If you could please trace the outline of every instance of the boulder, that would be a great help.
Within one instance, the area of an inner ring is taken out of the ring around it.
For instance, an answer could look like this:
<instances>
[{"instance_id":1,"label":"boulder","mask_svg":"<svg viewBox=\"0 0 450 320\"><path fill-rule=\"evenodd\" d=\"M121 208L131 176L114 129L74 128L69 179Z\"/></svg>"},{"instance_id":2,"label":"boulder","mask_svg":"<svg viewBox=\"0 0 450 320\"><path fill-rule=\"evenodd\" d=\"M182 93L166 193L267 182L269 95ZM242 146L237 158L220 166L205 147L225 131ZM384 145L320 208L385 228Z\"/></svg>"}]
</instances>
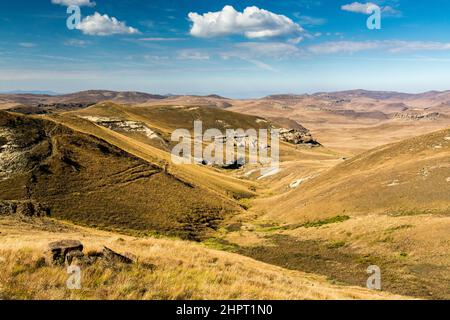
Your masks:
<instances>
[{"instance_id":1,"label":"boulder","mask_svg":"<svg viewBox=\"0 0 450 320\"><path fill-rule=\"evenodd\" d=\"M82 251L70 251L66 256L65 263L69 266L73 264L78 265L88 264L90 262L89 261L85 256Z\"/></svg>"},{"instance_id":2,"label":"boulder","mask_svg":"<svg viewBox=\"0 0 450 320\"><path fill-rule=\"evenodd\" d=\"M103 250L103 257L104 257L106 261L114 263L120 262L118 263L131 264L135 262L131 259L125 256L115 252L105 246Z\"/></svg>"},{"instance_id":3,"label":"boulder","mask_svg":"<svg viewBox=\"0 0 450 320\"><path fill-rule=\"evenodd\" d=\"M76 240L64 240L60 241L53 242L49 244L49 251L48 249L49 254L50 262L55 265L63 265L66 261L67 255L71 254L72 260L76 256L82 254L83 246L81 242ZM80 252L76 253L70 254L73 252Z\"/></svg>"}]
</instances>

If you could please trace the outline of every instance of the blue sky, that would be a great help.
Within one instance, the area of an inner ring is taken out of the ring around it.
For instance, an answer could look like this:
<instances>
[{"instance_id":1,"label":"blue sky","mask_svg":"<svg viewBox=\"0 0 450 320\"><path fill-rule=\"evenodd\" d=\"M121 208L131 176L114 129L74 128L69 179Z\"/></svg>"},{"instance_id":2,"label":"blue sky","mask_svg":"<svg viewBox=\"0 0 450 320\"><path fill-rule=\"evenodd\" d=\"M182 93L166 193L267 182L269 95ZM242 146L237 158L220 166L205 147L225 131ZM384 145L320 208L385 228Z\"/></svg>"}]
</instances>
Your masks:
<instances>
[{"instance_id":1,"label":"blue sky","mask_svg":"<svg viewBox=\"0 0 450 320\"><path fill-rule=\"evenodd\" d=\"M89 0L0 0L0 91L19 90L50 90L63 93L89 89L131 90L165 94L219 94L231 97L258 97L275 93L305 93L362 88L376 90L390 90L413 92L450 89L450 0L419 1L415 0L352 1L338 0L264 0L243 1L201 0L186 1L182 0L98 0L93 3ZM365 10L372 2L381 8L382 30L368 30L366 22L370 15ZM74 31L66 28L67 8L71 4L80 4L82 18Z\"/></svg>"}]
</instances>

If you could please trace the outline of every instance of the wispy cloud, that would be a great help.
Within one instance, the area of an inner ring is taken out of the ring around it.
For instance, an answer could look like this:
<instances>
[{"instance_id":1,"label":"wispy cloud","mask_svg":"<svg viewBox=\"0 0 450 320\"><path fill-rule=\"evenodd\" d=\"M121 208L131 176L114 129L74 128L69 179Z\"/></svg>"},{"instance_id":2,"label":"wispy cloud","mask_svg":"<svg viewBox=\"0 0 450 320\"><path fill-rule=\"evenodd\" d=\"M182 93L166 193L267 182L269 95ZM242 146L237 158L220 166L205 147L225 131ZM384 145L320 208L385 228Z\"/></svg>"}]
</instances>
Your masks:
<instances>
[{"instance_id":1,"label":"wispy cloud","mask_svg":"<svg viewBox=\"0 0 450 320\"><path fill-rule=\"evenodd\" d=\"M35 43L27 42L22 42L18 44L20 45L18 46L20 46L24 48L31 48L36 47L36 44Z\"/></svg>"},{"instance_id":2,"label":"wispy cloud","mask_svg":"<svg viewBox=\"0 0 450 320\"><path fill-rule=\"evenodd\" d=\"M313 54L327 54L350 53L373 50L384 50L393 53L407 52L428 51L445 51L450 50L450 43L440 42L418 41L385 40L383 41L344 41L326 42L319 44L310 46L306 49Z\"/></svg>"},{"instance_id":3,"label":"wispy cloud","mask_svg":"<svg viewBox=\"0 0 450 320\"><path fill-rule=\"evenodd\" d=\"M97 4L94 2L89 1L91 0L52 0L51 2L54 4L65 6L67 6L68 7L73 5L78 6L84 6L93 7Z\"/></svg>"},{"instance_id":4,"label":"wispy cloud","mask_svg":"<svg viewBox=\"0 0 450 320\"><path fill-rule=\"evenodd\" d=\"M210 54L205 52L193 49L187 49L183 50L180 50L177 54L177 59L182 60L209 60L210 58Z\"/></svg>"},{"instance_id":5,"label":"wispy cloud","mask_svg":"<svg viewBox=\"0 0 450 320\"><path fill-rule=\"evenodd\" d=\"M138 39L139 41L150 42L165 42L178 41L187 40L184 38L175 38L157 37L145 37L147 38L142 38Z\"/></svg>"},{"instance_id":6,"label":"wispy cloud","mask_svg":"<svg viewBox=\"0 0 450 320\"><path fill-rule=\"evenodd\" d=\"M64 45L67 46L78 47L83 48L87 46L90 42L85 40L75 39L71 39L64 41Z\"/></svg>"},{"instance_id":7,"label":"wispy cloud","mask_svg":"<svg viewBox=\"0 0 450 320\"><path fill-rule=\"evenodd\" d=\"M363 3L358 2L354 2L349 4L343 5L341 7L342 10L345 11L364 14L372 14L373 12L374 7L379 7L384 15L385 16L398 17L402 16L402 12L399 10L391 6L387 5L383 6L376 3L371 2Z\"/></svg>"},{"instance_id":8,"label":"wispy cloud","mask_svg":"<svg viewBox=\"0 0 450 320\"><path fill-rule=\"evenodd\" d=\"M245 42L236 44L229 50L221 53L221 56L225 58L230 57L237 57L249 59L260 58L265 58L280 59L288 57L294 57L301 53L300 49L296 46L292 44L281 42Z\"/></svg>"},{"instance_id":9,"label":"wispy cloud","mask_svg":"<svg viewBox=\"0 0 450 320\"><path fill-rule=\"evenodd\" d=\"M278 70L266 63L258 60L246 58L241 58L242 60L250 63L263 70L274 72L279 72L279 70Z\"/></svg>"},{"instance_id":10,"label":"wispy cloud","mask_svg":"<svg viewBox=\"0 0 450 320\"><path fill-rule=\"evenodd\" d=\"M327 19L323 18L314 17L306 15L303 15L299 13L294 13L294 15L297 19L300 25L305 26L319 26L323 25L327 23Z\"/></svg>"}]
</instances>

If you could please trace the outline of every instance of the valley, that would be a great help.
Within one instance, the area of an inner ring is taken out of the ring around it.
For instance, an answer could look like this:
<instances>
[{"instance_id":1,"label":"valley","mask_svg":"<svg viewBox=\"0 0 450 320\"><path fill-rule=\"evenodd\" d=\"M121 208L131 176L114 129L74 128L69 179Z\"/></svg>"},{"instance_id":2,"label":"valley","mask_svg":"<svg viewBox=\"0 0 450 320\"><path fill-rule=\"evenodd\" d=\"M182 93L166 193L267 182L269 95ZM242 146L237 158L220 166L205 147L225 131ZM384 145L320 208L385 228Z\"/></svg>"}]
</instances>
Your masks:
<instances>
[{"instance_id":1,"label":"valley","mask_svg":"<svg viewBox=\"0 0 450 320\"><path fill-rule=\"evenodd\" d=\"M1 260L0 296L5 298L58 299L364 299L450 299L450 293L450 125L450 92L430 92L419 95L355 90L311 95L278 95L259 99L235 100L217 96L164 96L133 92L91 91L58 96L34 95L0 95L0 252ZM264 175L262 165L246 165L230 169L203 163L176 165L171 162L172 132L183 127L192 133L195 120L201 120L205 129L281 129L285 136L280 143L280 169ZM98 263L88 267L85 288L77 293L64 289L65 270L49 265L35 266L49 241L77 238L93 251L107 245L121 252L130 252L140 260L156 265L155 272L139 265L106 267ZM382 271L383 292L366 290L367 267L378 265ZM26 283L37 283L33 289ZM114 275L111 269L120 268Z\"/></svg>"}]
</instances>

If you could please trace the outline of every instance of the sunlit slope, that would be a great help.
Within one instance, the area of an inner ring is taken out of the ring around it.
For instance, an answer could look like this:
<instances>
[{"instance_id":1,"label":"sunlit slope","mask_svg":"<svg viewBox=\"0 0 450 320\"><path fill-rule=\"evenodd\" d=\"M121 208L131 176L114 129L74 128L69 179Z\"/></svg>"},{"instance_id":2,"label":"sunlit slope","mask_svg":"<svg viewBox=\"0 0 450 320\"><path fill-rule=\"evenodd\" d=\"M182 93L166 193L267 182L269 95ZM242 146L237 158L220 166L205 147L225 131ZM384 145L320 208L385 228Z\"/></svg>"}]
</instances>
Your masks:
<instances>
[{"instance_id":1,"label":"sunlit slope","mask_svg":"<svg viewBox=\"0 0 450 320\"><path fill-rule=\"evenodd\" d=\"M45 219L21 220L0 217L0 256L4 258L0 262L0 299L132 299L136 300L181 299L364 299L404 299L405 297L348 286L332 285L325 277L296 271L292 271L257 261L235 254L207 249L199 244L175 240L148 238L137 238L85 228L76 227ZM66 268L39 264L37 262L47 248L49 242L63 239L80 239L85 247L84 251L101 250L105 245L120 253L131 253L139 262L132 265L96 263L82 268L82 290L68 290L65 285L68 277ZM153 269L145 268L149 264L153 265Z\"/></svg>"},{"instance_id":2,"label":"sunlit slope","mask_svg":"<svg viewBox=\"0 0 450 320\"><path fill-rule=\"evenodd\" d=\"M262 201L261 206L272 208L269 212L272 217L296 222L344 214L366 214L383 213L393 215L412 215L424 213L450 214L450 129L413 138L397 143L377 148L338 165L315 178L306 182L302 186L286 195Z\"/></svg>"},{"instance_id":3,"label":"sunlit slope","mask_svg":"<svg viewBox=\"0 0 450 320\"><path fill-rule=\"evenodd\" d=\"M200 119L203 123L203 129L216 128L225 133L226 129L268 128L270 123L261 118L249 116L223 110L204 107L188 107L166 106L145 107L127 106L110 103L102 103L83 110L52 116L54 120L68 125L75 129L98 136L123 149L147 160L169 163L169 171L186 179L191 183L204 186L232 198L244 198L254 196L255 184L249 181L243 181L235 178L227 172L208 167L196 165L175 166L171 164L171 149L177 142L171 141L170 136L175 129L185 129L192 130L194 121ZM157 134L157 139L149 139L141 133L111 130L88 120L96 117L133 121L143 124Z\"/></svg>"},{"instance_id":4,"label":"sunlit slope","mask_svg":"<svg viewBox=\"0 0 450 320\"><path fill-rule=\"evenodd\" d=\"M49 208L52 216L58 218L92 226L140 232L159 232L191 239L201 238L215 228L226 215L239 210L239 206L209 190L189 183L162 168L158 162L147 161L113 145L98 137L81 133L51 121L16 115L4 112L0 113L1 133L0 199L10 201L32 201Z\"/></svg>"}]
</instances>

